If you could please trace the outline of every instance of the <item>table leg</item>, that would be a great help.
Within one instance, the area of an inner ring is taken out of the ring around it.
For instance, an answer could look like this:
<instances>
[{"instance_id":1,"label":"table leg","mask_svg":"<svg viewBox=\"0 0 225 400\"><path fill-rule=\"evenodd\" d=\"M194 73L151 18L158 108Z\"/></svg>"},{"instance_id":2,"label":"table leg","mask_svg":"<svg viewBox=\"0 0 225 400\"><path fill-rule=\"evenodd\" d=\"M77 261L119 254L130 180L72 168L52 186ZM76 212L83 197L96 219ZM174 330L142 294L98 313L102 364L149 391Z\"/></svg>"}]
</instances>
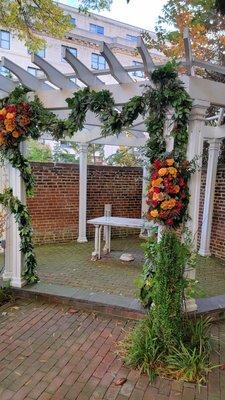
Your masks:
<instances>
[{"instance_id":1,"label":"table leg","mask_svg":"<svg viewBox=\"0 0 225 400\"><path fill-rule=\"evenodd\" d=\"M95 225L95 247L93 252L92 253L92 260L95 260L99 258L99 247L100 249L99 241L99 225Z\"/></svg>"},{"instance_id":2,"label":"table leg","mask_svg":"<svg viewBox=\"0 0 225 400\"><path fill-rule=\"evenodd\" d=\"M111 241L111 228L110 226L106 226L104 227L105 231L105 245L103 249L104 254L110 253Z\"/></svg>"}]
</instances>

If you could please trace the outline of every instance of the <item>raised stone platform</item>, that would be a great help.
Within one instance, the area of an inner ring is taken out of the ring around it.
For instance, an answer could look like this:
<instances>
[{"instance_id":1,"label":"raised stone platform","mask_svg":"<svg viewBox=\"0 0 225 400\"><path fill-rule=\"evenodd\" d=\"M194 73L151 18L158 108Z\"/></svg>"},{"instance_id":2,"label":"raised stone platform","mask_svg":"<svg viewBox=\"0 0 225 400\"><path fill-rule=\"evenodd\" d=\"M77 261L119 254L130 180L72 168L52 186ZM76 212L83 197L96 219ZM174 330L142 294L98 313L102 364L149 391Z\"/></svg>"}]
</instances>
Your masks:
<instances>
[{"instance_id":1,"label":"raised stone platform","mask_svg":"<svg viewBox=\"0 0 225 400\"><path fill-rule=\"evenodd\" d=\"M91 311L95 311L124 318L137 319L143 318L147 311L142 307L138 300L131 297L127 297L103 293L96 293L85 290L60 285L52 284L38 283L35 285L27 286L21 289L14 289L13 291L16 298L27 298L40 299L49 302L68 304L78 309L82 309ZM197 315L201 315L210 314L215 320L224 318L225 312L225 295L221 295L202 299L196 299L197 307Z\"/></svg>"}]
</instances>

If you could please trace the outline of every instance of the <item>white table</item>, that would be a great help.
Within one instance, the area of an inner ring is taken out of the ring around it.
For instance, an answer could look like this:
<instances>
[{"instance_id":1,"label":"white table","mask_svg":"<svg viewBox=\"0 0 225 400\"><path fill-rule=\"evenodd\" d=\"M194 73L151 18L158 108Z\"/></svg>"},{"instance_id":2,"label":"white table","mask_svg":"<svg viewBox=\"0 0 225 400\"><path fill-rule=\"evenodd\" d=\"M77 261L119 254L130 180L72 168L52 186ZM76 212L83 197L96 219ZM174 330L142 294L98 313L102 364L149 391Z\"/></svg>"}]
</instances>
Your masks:
<instances>
[{"instance_id":1,"label":"white table","mask_svg":"<svg viewBox=\"0 0 225 400\"><path fill-rule=\"evenodd\" d=\"M110 252L111 248L111 227L118 227L142 229L146 229L149 233L153 226L153 223L145 219L127 218L103 216L101 217L95 218L87 221L88 224L94 225L95 229L95 248L92 254L93 259L101 259L101 239L102 227L105 227L105 245L103 250L105 254Z\"/></svg>"}]
</instances>

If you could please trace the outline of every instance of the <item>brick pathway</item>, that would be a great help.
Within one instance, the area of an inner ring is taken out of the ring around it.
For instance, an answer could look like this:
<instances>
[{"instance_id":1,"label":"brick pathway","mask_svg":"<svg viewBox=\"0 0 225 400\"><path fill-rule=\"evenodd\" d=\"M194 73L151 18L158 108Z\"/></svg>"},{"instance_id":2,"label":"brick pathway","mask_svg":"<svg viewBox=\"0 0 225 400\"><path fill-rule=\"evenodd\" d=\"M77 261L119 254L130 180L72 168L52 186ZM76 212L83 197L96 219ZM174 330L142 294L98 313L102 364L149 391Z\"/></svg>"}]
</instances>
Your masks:
<instances>
[{"instance_id":1,"label":"brick pathway","mask_svg":"<svg viewBox=\"0 0 225 400\"><path fill-rule=\"evenodd\" d=\"M87 313L79 311L74 313L69 309L60 305L46 304L20 300L15 305L5 306L0 309L0 399L27 400L35 399L44 400L98 400L102 399L111 400L225 400L225 371L217 369L210 376L208 387L202 387L199 392L192 384L182 384L164 379L157 379L153 385L149 385L147 377L125 367L115 353L115 342L122 338L124 330L132 326L133 322L110 318L100 315ZM217 353L213 353L214 363L225 362L225 322L220 327L220 339L221 361ZM122 386L116 386L115 382L120 378L128 379ZM217 337L219 328L215 325L213 334ZM215 345L220 346L217 340Z\"/></svg>"}]
</instances>

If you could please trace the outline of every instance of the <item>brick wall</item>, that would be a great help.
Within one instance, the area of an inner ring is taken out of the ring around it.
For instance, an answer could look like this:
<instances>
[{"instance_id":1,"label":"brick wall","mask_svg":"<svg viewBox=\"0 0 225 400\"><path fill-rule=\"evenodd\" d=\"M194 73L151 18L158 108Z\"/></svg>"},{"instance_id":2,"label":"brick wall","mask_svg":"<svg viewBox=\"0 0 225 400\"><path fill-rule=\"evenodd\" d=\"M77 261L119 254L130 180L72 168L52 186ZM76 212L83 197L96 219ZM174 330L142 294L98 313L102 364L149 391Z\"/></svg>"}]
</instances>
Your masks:
<instances>
[{"instance_id":1,"label":"brick wall","mask_svg":"<svg viewBox=\"0 0 225 400\"><path fill-rule=\"evenodd\" d=\"M28 204L31 214L33 223L35 243L39 243L64 242L77 239L78 233L78 217L79 211L78 207L79 195L79 166L72 164L33 163L32 166L36 181L36 192L34 197L28 200ZM142 168L137 168L102 166L92 166L88 166L87 217L89 219L102 215L104 211L104 205L108 203L112 205L112 215L128 217L139 218L141 214L142 176ZM225 165L220 165L218 169L213 218L213 225L211 239L211 250L212 254L225 260ZM203 168L200 207L200 212L199 219L201 224L203 208L204 194L206 175L206 170ZM130 230L114 229L113 231L114 235L124 235L131 232ZM88 236L93 237L93 227L88 225ZM200 240L200 228L199 230L199 242Z\"/></svg>"},{"instance_id":2,"label":"brick wall","mask_svg":"<svg viewBox=\"0 0 225 400\"><path fill-rule=\"evenodd\" d=\"M28 206L31 213L34 232L34 238L36 243L41 243L64 242L76 239L78 235L78 216L79 210L78 206L79 196L79 166L72 164L32 163L32 167L36 181L35 197L28 199ZM141 216L142 174L142 169L138 168L102 166L94 166L90 165L88 169L87 216L88 220L104 214L104 205L108 203L112 205L112 215L137 218ZM88 228L88 236L93 236L93 229L90 225ZM125 231L113 229L114 234L125 234Z\"/></svg>"},{"instance_id":3,"label":"brick wall","mask_svg":"<svg viewBox=\"0 0 225 400\"><path fill-rule=\"evenodd\" d=\"M225 165L219 165L217 172L216 186L215 195L214 205L212 226L211 241L211 254L221 259L225 259L225 239L224 241L225 235ZM200 224L202 219L204 199L205 186L206 176L206 169L204 169L202 175L201 199L200 204ZM199 237L200 235L200 228L199 230Z\"/></svg>"}]
</instances>

